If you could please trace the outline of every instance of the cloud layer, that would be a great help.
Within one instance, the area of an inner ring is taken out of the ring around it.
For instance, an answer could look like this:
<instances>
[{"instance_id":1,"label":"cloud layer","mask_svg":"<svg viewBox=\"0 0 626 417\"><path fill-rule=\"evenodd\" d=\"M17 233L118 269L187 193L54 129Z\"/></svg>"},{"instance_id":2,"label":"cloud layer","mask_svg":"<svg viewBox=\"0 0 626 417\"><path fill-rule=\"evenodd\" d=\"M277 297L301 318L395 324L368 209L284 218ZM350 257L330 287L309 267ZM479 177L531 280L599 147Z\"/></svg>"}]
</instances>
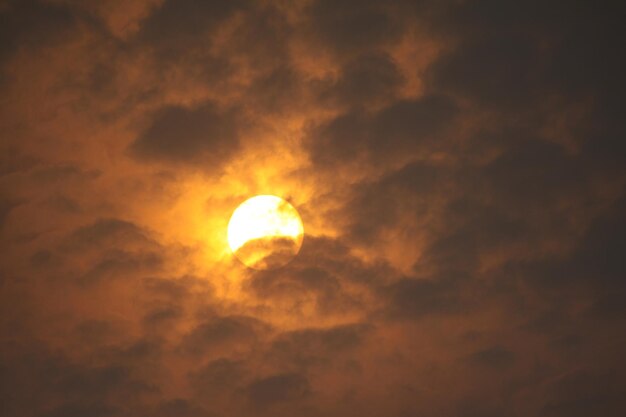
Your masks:
<instances>
[{"instance_id":1,"label":"cloud layer","mask_svg":"<svg viewBox=\"0 0 626 417\"><path fill-rule=\"evenodd\" d=\"M133 1L0 1L0 402L3 415L31 417L218 416L622 416L626 409L625 319L625 131L621 106L624 94L623 21L613 6L565 2L455 1L244 1L138 0ZM245 268L228 250L225 233L228 220L237 204L257 193L285 197L301 213L306 233L300 254L284 268L263 272Z\"/></svg>"}]
</instances>

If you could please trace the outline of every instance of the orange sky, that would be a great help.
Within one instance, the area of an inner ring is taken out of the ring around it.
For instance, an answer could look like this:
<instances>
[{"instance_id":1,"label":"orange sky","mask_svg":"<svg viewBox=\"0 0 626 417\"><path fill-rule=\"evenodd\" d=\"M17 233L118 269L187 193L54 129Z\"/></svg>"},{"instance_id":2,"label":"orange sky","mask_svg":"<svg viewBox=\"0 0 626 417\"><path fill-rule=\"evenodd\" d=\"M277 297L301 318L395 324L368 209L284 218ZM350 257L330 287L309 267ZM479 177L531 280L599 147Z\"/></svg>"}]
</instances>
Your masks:
<instances>
[{"instance_id":1,"label":"orange sky","mask_svg":"<svg viewBox=\"0 0 626 417\"><path fill-rule=\"evenodd\" d=\"M0 0L0 414L12 417L390 416L622 416L626 407L624 246L625 184L622 103L624 90L623 25L615 11L563 2L463 1L201 0ZM225 232L232 211L248 197L269 193L287 199L301 215L306 235L300 254L286 267L272 271L249 270L230 253Z\"/></svg>"}]
</instances>

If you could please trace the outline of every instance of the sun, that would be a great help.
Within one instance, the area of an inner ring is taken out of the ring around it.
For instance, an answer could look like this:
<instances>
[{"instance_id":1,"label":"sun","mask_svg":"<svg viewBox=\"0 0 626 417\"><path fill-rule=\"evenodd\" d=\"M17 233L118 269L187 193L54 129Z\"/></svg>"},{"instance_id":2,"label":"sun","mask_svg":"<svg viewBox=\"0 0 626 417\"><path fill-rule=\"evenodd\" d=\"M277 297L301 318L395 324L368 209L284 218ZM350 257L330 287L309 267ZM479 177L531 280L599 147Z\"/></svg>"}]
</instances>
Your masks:
<instances>
[{"instance_id":1,"label":"sun","mask_svg":"<svg viewBox=\"0 0 626 417\"><path fill-rule=\"evenodd\" d=\"M245 201L234 210L228 225L228 243L232 251L239 260L248 267L261 270L273 269L283 266L292 260L298 253L302 244L304 233L302 221L296 209L282 198L271 195L258 195Z\"/></svg>"}]
</instances>

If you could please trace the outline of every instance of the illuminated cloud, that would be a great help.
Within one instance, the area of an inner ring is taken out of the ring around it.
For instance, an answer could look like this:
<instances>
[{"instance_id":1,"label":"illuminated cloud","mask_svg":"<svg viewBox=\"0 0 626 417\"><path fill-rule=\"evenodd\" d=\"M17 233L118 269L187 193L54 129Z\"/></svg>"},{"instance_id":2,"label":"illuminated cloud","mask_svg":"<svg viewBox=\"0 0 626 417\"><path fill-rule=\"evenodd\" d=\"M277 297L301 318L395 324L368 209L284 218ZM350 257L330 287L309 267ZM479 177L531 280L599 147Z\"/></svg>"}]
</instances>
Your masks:
<instances>
[{"instance_id":1,"label":"illuminated cloud","mask_svg":"<svg viewBox=\"0 0 626 417\"><path fill-rule=\"evenodd\" d=\"M136 0L132 1L0 0L0 400L3 415L37 417L394 416L624 416L626 288L624 259L625 163L623 21L614 6L565 2L312 0L304 2L262 1ZM246 268L228 249L227 226L234 209L251 195L276 194L297 208L306 231L299 254L281 269L261 271Z\"/></svg>"}]
</instances>

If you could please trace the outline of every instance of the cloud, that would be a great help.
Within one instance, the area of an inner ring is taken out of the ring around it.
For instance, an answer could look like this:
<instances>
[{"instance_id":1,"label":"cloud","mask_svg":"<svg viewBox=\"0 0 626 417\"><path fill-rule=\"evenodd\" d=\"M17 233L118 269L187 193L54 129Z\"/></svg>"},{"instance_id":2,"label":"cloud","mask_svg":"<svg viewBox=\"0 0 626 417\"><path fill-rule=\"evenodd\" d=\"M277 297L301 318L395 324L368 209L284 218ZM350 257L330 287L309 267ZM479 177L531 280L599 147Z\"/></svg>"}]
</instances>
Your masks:
<instances>
[{"instance_id":1,"label":"cloud","mask_svg":"<svg viewBox=\"0 0 626 417\"><path fill-rule=\"evenodd\" d=\"M514 361L515 356L512 352L500 346L495 346L490 348L478 351L471 354L466 359L469 363L477 366L495 369L500 369L510 367Z\"/></svg>"},{"instance_id":2,"label":"cloud","mask_svg":"<svg viewBox=\"0 0 626 417\"><path fill-rule=\"evenodd\" d=\"M189 42L197 43L215 28L216 24L229 16L235 11L242 8L247 2L243 1L237 1L225 3L217 1L200 2L193 0L184 0L180 1L166 0L153 11L142 24L139 36L151 43L162 46L167 46L169 52L173 52L183 44Z\"/></svg>"},{"instance_id":3,"label":"cloud","mask_svg":"<svg viewBox=\"0 0 626 417\"><path fill-rule=\"evenodd\" d=\"M227 349L233 352L242 347L245 349L251 343L255 343L264 329L264 324L255 319L250 317L230 316L218 316L208 318L199 324L183 338L181 346L182 351L187 353L199 355L219 349Z\"/></svg>"},{"instance_id":4,"label":"cloud","mask_svg":"<svg viewBox=\"0 0 626 417\"><path fill-rule=\"evenodd\" d=\"M545 204L547 199L554 198L579 189L584 186L585 177L584 175L585 163L579 159L568 156L563 148L557 145L537 140L527 139L519 143L512 143L508 149L486 167L485 177L490 179L497 196L514 204L520 204L523 200L529 204Z\"/></svg>"},{"instance_id":5,"label":"cloud","mask_svg":"<svg viewBox=\"0 0 626 417\"><path fill-rule=\"evenodd\" d=\"M501 416L622 415L624 376L624 225L624 73L622 16L613 5L494 1L252 1L149 0L96 2L0 1L0 148L0 224L3 239L0 254L0 399L4 414L24 416L310 416ZM262 272L247 268L227 250L227 221L238 200L265 193L284 196L298 208L307 232L298 255L281 268Z\"/></svg>"},{"instance_id":6,"label":"cloud","mask_svg":"<svg viewBox=\"0 0 626 417\"><path fill-rule=\"evenodd\" d=\"M612 374L591 372L583 369L566 374L551 383L549 390L549 398L541 411L548 416L583 416L592 413L601 413L608 416L616 416L620 414L621 401L619 397L621 391L617 385L618 377Z\"/></svg>"},{"instance_id":7,"label":"cloud","mask_svg":"<svg viewBox=\"0 0 626 417\"><path fill-rule=\"evenodd\" d=\"M40 349L27 348L18 353L13 349L5 349L4 354L10 355L12 361L2 363L4 369L2 383L5 392L11 392L10 402L7 398L7 411L13 413L26 407L40 415L72 415L81 411L99 413L103 415L116 415L121 405L118 401L124 398L136 398L154 391L153 387L133 377L130 368L113 364L109 364L102 366L79 363L59 354ZM27 407L34 393L40 401L33 407Z\"/></svg>"},{"instance_id":8,"label":"cloud","mask_svg":"<svg viewBox=\"0 0 626 417\"><path fill-rule=\"evenodd\" d=\"M142 244L151 244L152 242L145 231L141 228L133 223L124 220L112 218L107 218L103 219L99 219L93 223L79 228L72 232L67 239L67 245L72 248L83 249L95 246L107 246L123 242L127 244L135 242Z\"/></svg>"},{"instance_id":9,"label":"cloud","mask_svg":"<svg viewBox=\"0 0 626 417\"><path fill-rule=\"evenodd\" d=\"M155 410L151 410L149 415L168 417L173 415L183 417L212 417L214 414L199 406L194 404L187 400L183 399L173 399L175 400L165 401Z\"/></svg>"},{"instance_id":10,"label":"cloud","mask_svg":"<svg viewBox=\"0 0 626 417\"><path fill-rule=\"evenodd\" d=\"M297 253L299 248L296 241L291 238L285 238L281 237L277 238L268 238L250 239L237 249L236 254L245 264L258 270L273 269L283 266L291 260Z\"/></svg>"},{"instance_id":11,"label":"cloud","mask_svg":"<svg viewBox=\"0 0 626 417\"><path fill-rule=\"evenodd\" d=\"M346 246L337 240L310 236L305 238L300 252L294 260L281 269L270 271L251 271L243 282L243 290L262 300L278 303L293 313L306 315L311 308L318 314L325 315L339 315L352 311L361 311L366 294L379 284L390 271L385 269L385 265L364 265L360 259L351 256Z\"/></svg>"},{"instance_id":12,"label":"cloud","mask_svg":"<svg viewBox=\"0 0 626 417\"><path fill-rule=\"evenodd\" d=\"M384 44L398 37L401 32L401 28L387 6L374 1L366 1L362 2L348 1L337 3L326 0L313 2L308 13L312 32L319 40L322 45L339 53L343 53L361 50L367 50Z\"/></svg>"},{"instance_id":13,"label":"cloud","mask_svg":"<svg viewBox=\"0 0 626 417\"><path fill-rule=\"evenodd\" d=\"M332 301L340 291L340 285L337 279L324 270L320 269L309 268L297 272L281 271L277 273L264 273L256 274L249 282L247 286L256 296L270 298L293 300L296 304L303 299L308 298L309 294L313 294L316 298L317 304L331 306Z\"/></svg>"},{"instance_id":14,"label":"cloud","mask_svg":"<svg viewBox=\"0 0 626 417\"><path fill-rule=\"evenodd\" d=\"M306 397L310 392L309 382L305 376L294 373L288 373L286 374L278 374L258 379L250 383L247 389L248 398L252 406L264 408L274 404L298 400Z\"/></svg>"},{"instance_id":15,"label":"cloud","mask_svg":"<svg viewBox=\"0 0 626 417\"><path fill-rule=\"evenodd\" d=\"M79 166L72 164L63 164L65 165L49 166L43 167L35 170L32 173L33 178L39 181L46 182L69 181L73 179L80 181L81 180L91 180L97 178L102 172L98 170L92 170L88 171L82 170Z\"/></svg>"},{"instance_id":16,"label":"cloud","mask_svg":"<svg viewBox=\"0 0 626 417\"><path fill-rule=\"evenodd\" d=\"M322 93L322 98L327 98L352 107L361 108L387 100L394 96L402 85L403 77L390 56L383 53L362 54L347 62L343 67L339 78Z\"/></svg>"},{"instance_id":17,"label":"cloud","mask_svg":"<svg viewBox=\"0 0 626 417\"><path fill-rule=\"evenodd\" d=\"M244 365L239 361L224 358L220 358L209 362L200 369L190 373L189 378L194 387L194 389L198 391L199 395L212 397L224 394L239 386L243 380L246 371Z\"/></svg>"},{"instance_id":18,"label":"cloud","mask_svg":"<svg viewBox=\"0 0 626 417\"><path fill-rule=\"evenodd\" d=\"M299 369L306 369L312 367L321 367L332 366L337 360L353 353L364 344L367 336L372 330L370 325L362 323L335 326L328 328L305 328L280 334L272 342L270 353L270 357L276 364L291 364Z\"/></svg>"},{"instance_id":19,"label":"cloud","mask_svg":"<svg viewBox=\"0 0 626 417\"><path fill-rule=\"evenodd\" d=\"M92 404L88 405L74 404L65 404L56 407L48 412L44 413L43 416L48 417L77 417L87 415L98 417L102 417L113 416L119 413L119 410L106 405L107 404Z\"/></svg>"},{"instance_id":20,"label":"cloud","mask_svg":"<svg viewBox=\"0 0 626 417\"><path fill-rule=\"evenodd\" d=\"M392 317L405 318L418 318L430 314L457 313L465 309L460 287L464 282L458 278L429 280L425 279L403 279L391 284L387 291L389 295L388 310Z\"/></svg>"},{"instance_id":21,"label":"cloud","mask_svg":"<svg viewBox=\"0 0 626 417\"><path fill-rule=\"evenodd\" d=\"M86 286L107 278L114 278L126 275L134 275L143 271L149 272L154 270L163 265L163 260L160 254L156 252L131 253L117 250L105 252L100 260L80 278L80 282Z\"/></svg>"},{"instance_id":22,"label":"cloud","mask_svg":"<svg viewBox=\"0 0 626 417\"><path fill-rule=\"evenodd\" d=\"M309 139L310 153L314 162L323 165L334 165L364 156L369 163L393 157L399 158L404 154L413 152L433 143L444 127L449 125L457 111L455 105L445 97L429 96L413 100L404 100L398 101L371 116L361 111L355 111L343 114L314 130Z\"/></svg>"},{"instance_id":23,"label":"cloud","mask_svg":"<svg viewBox=\"0 0 626 417\"><path fill-rule=\"evenodd\" d=\"M7 59L21 47L35 48L48 44L53 44L65 35L69 34L76 24L77 20L72 11L67 7L60 5L28 0L26 1L9 1L0 11L0 21L1 25L0 38L4 39L0 53L0 59L3 63Z\"/></svg>"},{"instance_id":24,"label":"cloud","mask_svg":"<svg viewBox=\"0 0 626 417\"><path fill-rule=\"evenodd\" d=\"M200 166L208 170L217 168L224 165L237 149L239 145L239 132L241 128L241 120L233 111L225 112L218 110L212 102L195 109L188 109L180 107L167 107L157 112L151 125L132 144L130 148L131 154L141 160L163 162L173 164L186 164L194 166Z\"/></svg>"},{"instance_id":25,"label":"cloud","mask_svg":"<svg viewBox=\"0 0 626 417\"><path fill-rule=\"evenodd\" d=\"M6 219L9 215L12 209L18 206L19 205L18 203L2 199L1 201L0 199L0 226L1 228L4 224Z\"/></svg>"}]
</instances>

